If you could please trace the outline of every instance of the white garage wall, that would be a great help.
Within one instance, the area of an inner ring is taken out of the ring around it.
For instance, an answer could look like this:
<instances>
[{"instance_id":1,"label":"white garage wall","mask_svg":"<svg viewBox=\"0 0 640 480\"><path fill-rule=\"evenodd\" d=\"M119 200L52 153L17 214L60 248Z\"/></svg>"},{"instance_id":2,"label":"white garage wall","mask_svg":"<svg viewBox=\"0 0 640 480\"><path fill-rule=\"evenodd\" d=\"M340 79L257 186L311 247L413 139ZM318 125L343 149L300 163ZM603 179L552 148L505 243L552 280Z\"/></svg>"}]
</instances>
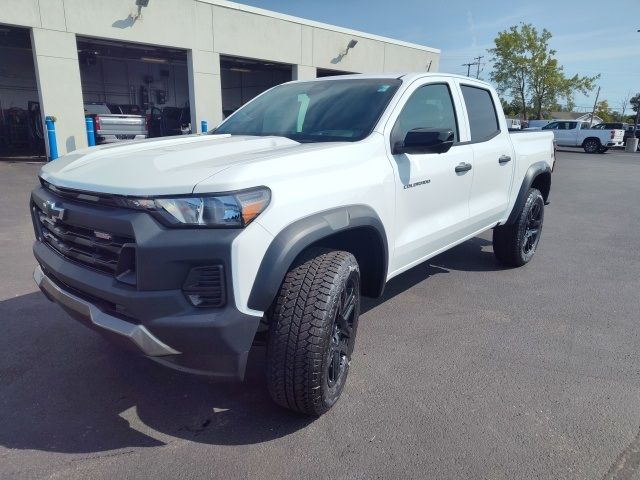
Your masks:
<instances>
[{"instance_id":1,"label":"white garage wall","mask_svg":"<svg viewBox=\"0 0 640 480\"><path fill-rule=\"evenodd\" d=\"M200 120L207 119L211 128L222 119L222 94L219 54L292 64L294 78L314 78L317 67L354 72L425 71L430 63L432 71L438 71L439 50L276 13L223 0L150 0L148 7L138 9L134 0L1 0L0 23L36 28L38 39L33 46L40 97L45 114L56 114L64 140L59 147L61 153L86 145L80 81L80 67L77 61L77 53L69 48L76 35L170 47L188 50L187 73L188 85L176 85L175 104L180 105L186 88L190 101L192 120L199 129ZM225 86L225 103L236 104L237 91ZM345 56L340 55L351 39L359 40L357 46ZM124 85L111 85L119 99L125 96Z\"/></svg>"}]
</instances>

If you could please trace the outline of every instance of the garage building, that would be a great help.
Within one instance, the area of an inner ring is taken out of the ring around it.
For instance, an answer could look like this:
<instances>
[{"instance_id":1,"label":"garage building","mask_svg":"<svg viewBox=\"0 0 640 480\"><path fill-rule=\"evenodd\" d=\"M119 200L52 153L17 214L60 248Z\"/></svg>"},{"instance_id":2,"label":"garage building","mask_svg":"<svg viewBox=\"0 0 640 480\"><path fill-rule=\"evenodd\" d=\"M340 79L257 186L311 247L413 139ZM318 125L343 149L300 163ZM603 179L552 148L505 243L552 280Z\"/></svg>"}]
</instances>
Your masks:
<instances>
[{"instance_id":1,"label":"garage building","mask_svg":"<svg viewBox=\"0 0 640 480\"><path fill-rule=\"evenodd\" d=\"M5 152L22 151L33 155L44 151L44 116L55 116L59 153L63 154L86 146L85 104L104 103L122 111L146 115L155 136L179 134L187 123L194 132L199 131L201 120L207 120L210 129L236 109L264 90L286 81L349 73L375 73L409 71L437 71L440 53L437 49L320 23L221 0L3 0L0 12L0 158Z\"/></svg>"}]
</instances>

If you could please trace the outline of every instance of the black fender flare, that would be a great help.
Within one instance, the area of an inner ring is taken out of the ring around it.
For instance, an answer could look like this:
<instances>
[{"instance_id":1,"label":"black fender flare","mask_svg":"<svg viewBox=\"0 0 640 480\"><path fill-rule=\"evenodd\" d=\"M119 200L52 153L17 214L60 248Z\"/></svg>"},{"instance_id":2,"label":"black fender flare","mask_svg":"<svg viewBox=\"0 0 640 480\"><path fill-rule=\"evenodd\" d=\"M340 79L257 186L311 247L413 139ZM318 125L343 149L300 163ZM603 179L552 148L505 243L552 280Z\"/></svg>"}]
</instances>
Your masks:
<instances>
[{"instance_id":1,"label":"black fender flare","mask_svg":"<svg viewBox=\"0 0 640 480\"><path fill-rule=\"evenodd\" d=\"M541 161L533 164L528 168L523 180L515 202L510 214L505 224L514 224L526 200L526 196L529 189L538 176L546 173L551 174L551 168L548 163ZM545 197L545 202L548 200Z\"/></svg>"},{"instance_id":2,"label":"black fender flare","mask_svg":"<svg viewBox=\"0 0 640 480\"><path fill-rule=\"evenodd\" d=\"M255 310L266 311L271 305L277 294L283 280L292 263L306 248L323 239L337 233L361 227L373 229L380 238L384 253L382 260L383 275L381 280L380 293L385 287L388 264L388 244L385 230L382 222L377 214L371 207L364 205L349 205L323 211L316 213L293 222L277 234L271 242L262 260L253 284L248 301L248 307Z\"/></svg>"}]
</instances>

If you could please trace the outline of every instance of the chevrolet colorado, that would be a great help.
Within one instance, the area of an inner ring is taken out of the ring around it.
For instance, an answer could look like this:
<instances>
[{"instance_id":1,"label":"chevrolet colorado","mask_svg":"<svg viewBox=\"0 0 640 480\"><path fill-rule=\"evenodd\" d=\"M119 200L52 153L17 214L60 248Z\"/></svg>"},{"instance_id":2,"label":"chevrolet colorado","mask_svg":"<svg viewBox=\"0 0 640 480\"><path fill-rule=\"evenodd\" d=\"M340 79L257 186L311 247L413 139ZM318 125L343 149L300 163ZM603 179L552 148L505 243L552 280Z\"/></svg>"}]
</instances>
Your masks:
<instances>
[{"instance_id":1,"label":"chevrolet colorado","mask_svg":"<svg viewBox=\"0 0 640 480\"><path fill-rule=\"evenodd\" d=\"M36 236L33 251L38 264L33 276L43 293L84 324L166 366L219 379L243 379L248 353L257 336L267 339L266 372L271 397L280 405L315 416L330 409L342 392L350 367L360 312L360 296L380 297L389 279L486 230L492 229L496 259L511 267L529 263L539 243L555 158L552 132L509 133L496 91L486 83L453 75L427 73L399 75L357 75L293 82L274 87L242 107L209 134L101 146L74 152L44 166L40 173L41 186L32 192L30 207Z\"/></svg>"}]
</instances>

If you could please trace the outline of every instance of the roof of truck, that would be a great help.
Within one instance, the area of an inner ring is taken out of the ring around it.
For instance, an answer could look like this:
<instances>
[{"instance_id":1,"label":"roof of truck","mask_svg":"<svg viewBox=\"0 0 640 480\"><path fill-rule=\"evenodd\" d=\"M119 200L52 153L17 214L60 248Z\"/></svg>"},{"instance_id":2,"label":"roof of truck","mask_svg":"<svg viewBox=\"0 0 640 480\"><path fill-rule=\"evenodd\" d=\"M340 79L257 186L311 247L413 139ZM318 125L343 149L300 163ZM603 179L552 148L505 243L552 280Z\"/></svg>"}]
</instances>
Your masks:
<instances>
[{"instance_id":1,"label":"roof of truck","mask_svg":"<svg viewBox=\"0 0 640 480\"><path fill-rule=\"evenodd\" d=\"M351 74L330 76L307 80L299 80L302 81L320 81L342 79L357 79L401 79L409 82L419 78L432 77L443 77L456 78L461 80L468 81L478 84L483 84L489 86L487 82L462 75L437 72L391 72L393 73L375 74Z\"/></svg>"}]
</instances>

